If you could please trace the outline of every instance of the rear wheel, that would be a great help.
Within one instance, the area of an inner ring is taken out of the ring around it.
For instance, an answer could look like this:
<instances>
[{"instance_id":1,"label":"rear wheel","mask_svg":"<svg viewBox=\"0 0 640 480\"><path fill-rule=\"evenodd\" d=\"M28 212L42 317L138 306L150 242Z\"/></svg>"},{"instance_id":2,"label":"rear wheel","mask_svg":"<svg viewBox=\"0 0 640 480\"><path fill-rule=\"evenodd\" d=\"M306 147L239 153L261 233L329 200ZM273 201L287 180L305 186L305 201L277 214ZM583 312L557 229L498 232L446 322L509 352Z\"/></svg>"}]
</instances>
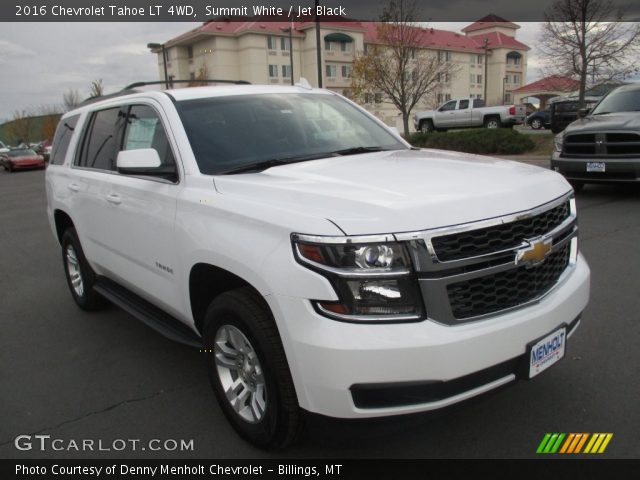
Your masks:
<instances>
[{"instance_id":1,"label":"rear wheel","mask_svg":"<svg viewBox=\"0 0 640 480\"><path fill-rule=\"evenodd\" d=\"M497 117L487 117L484 122L484 127L489 129L493 129L500 128L501 124L500 119Z\"/></svg>"},{"instance_id":2,"label":"rear wheel","mask_svg":"<svg viewBox=\"0 0 640 480\"><path fill-rule=\"evenodd\" d=\"M542 126L542 122L540 119L536 118L537 119L533 119L530 123L531 128L537 130L541 128Z\"/></svg>"},{"instance_id":3,"label":"rear wheel","mask_svg":"<svg viewBox=\"0 0 640 480\"><path fill-rule=\"evenodd\" d=\"M68 285L73 298L77 305L84 310L91 311L97 310L105 306L107 302L104 298L94 291L93 287L96 281L96 276L86 260L76 233L75 229L69 228L64 233L62 239L62 258Z\"/></svg>"},{"instance_id":4,"label":"rear wheel","mask_svg":"<svg viewBox=\"0 0 640 480\"><path fill-rule=\"evenodd\" d=\"M261 448L282 448L293 442L302 428L302 415L279 334L267 305L257 292L246 287L222 294L213 301L206 312L204 332L204 344L207 354L207 368L213 389L223 412L237 432L248 441Z\"/></svg>"}]
</instances>

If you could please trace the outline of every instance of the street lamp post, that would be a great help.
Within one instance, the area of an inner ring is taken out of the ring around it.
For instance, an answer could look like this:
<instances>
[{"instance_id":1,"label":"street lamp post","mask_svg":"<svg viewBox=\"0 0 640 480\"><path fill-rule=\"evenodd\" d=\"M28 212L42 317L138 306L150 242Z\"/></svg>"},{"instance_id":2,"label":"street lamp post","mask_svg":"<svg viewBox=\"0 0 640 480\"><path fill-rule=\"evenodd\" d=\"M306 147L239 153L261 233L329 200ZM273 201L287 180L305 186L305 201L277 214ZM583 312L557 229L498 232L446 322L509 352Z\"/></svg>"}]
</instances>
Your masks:
<instances>
[{"instance_id":1,"label":"street lamp post","mask_svg":"<svg viewBox=\"0 0 640 480\"><path fill-rule=\"evenodd\" d=\"M488 103L487 93L488 79L488 51L489 39L485 38L483 42L484 56L484 62L485 66L484 71L484 101Z\"/></svg>"},{"instance_id":2,"label":"street lamp post","mask_svg":"<svg viewBox=\"0 0 640 480\"><path fill-rule=\"evenodd\" d=\"M167 69L166 52L164 44L156 43L148 43L146 47L152 50L156 50L161 49L162 51L163 64L164 70L165 88L169 89L169 85Z\"/></svg>"},{"instance_id":3,"label":"street lamp post","mask_svg":"<svg viewBox=\"0 0 640 480\"><path fill-rule=\"evenodd\" d=\"M506 93L506 83L508 78L506 75L503 79L502 103L504 106L506 99L505 101Z\"/></svg>"},{"instance_id":4,"label":"street lamp post","mask_svg":"<svg viewBox=\"0 0 640 480\"><path fill-rule=\"evenodd\" d=\"M315 12L316 45L317 68L318 78L318 87L321 89L323 85L322 74L321 45L320 44L320 23L317 12L318 12L319 0L315 0L314 4Z\"/></svg>"},{"instance_id":5,"label":"street lamp post","mask_svg":"<svg viewBox=\"0 0 640 480\"><path fill-rule=\"evenodd\" d=\"M290 74L291 84L293 87L294 83L294 78L293 55L293 47L292 38L293 26L289 26L291 27L281 28L281 31L290 33L289 34L289 46L290 68Z\"/></svg>"}]
</instances>

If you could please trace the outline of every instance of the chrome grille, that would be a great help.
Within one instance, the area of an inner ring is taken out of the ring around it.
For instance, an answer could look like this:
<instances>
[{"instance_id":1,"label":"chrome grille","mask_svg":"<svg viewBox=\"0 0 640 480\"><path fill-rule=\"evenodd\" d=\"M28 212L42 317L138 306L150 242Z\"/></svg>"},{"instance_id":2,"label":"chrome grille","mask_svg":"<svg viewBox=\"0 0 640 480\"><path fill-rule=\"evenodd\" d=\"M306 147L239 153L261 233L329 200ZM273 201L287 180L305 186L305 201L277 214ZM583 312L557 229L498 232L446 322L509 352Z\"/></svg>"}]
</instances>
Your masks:
<instances>
[{"instance_id":1,"label":"chrome grille","mask_svg":"<svg viewBox=\"0 0 640 480\"><path fill-rule=\"evenodd\" d=\"M441 323L453 325L484 319L515 308L520 308L543 297L558 284L577 259L577 218L575 204L572 194L568 194L553 201L527 211L492 219L440 229L396 234L397 241L408 241L419 280L428 318Z\"/></svg>"},{"instance_id":2,"label":"chrome grille","mask_svg":"<svg viewBox=\"0 0 640 480\"><path fill-rule=\"evenodd\" d=\"M551 231L562 223L570 215L569 202L564 203L552 209L535 216L521 220L465 232L431 238L435 253L440 261L450 261L512 249L522 244L523 240L540 236Z\"/></svg>"}]
</instances>

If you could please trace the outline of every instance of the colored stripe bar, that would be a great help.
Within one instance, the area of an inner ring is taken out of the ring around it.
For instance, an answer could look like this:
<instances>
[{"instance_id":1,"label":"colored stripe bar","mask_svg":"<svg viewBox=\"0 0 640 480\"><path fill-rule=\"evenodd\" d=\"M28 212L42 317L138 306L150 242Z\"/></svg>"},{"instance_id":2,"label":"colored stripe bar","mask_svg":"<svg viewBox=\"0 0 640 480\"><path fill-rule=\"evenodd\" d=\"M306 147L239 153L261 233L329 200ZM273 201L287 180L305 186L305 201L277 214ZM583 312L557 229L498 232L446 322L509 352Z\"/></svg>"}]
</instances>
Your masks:
<instances>
[{"instance_id":1,"label":"colored stripe bar","mask_svg":"<svg viewBox=\"0 0 640 480\"><path fill-rule=\"evenodd\" d=\"M596 439L595 443L592 448L591 453L597 453L598 450L601 444L606 436L606 434L597 434L598 438Z\"/></svg>"},{"instance_id":2,"label":"colored stripe bar","mask_svg":"<svg viewBox=\"0 0 640 480\"><path fill-rule=\"evenodd\" d=\"M597 434L593 434L586 447L584 453L591 453L591 450L598 436Z\"/></svg>"},{"instance_id":3,"label":"colored stripe bar","mask_svg":"<svg viewBox=\"0 0 640 480\"><path fill-rule=\"evenodd\" d=\"M563 454L566 453L567 450L574 439L575 437L575 433L571 433L567 438L559 453Z\"/></svg>"},{"instance_id":4,"label":"colored stripe bar","mask_svg":"<svg viewBox=\"0 0 640 480\"><path fill-rule=\"evenodd\" d=\"M583 434L582 435L581 433L582 437L575 449L574 453L576 454L580 453L584 444L589 436L588 432Z\"/></svg>"},{"instance_id":5,"label":"colored stripe bar","mask_svg":"<svg viewBox=\"0 0 640 480\"><path fill-rule=\"evenodd\" d=\"M565 436L565 433L560 433L554 445L551 449L550 453L551 453L555 454L558 450Z\"/></svg>"},{"instance_id":6,"label":"colored stripe bar","mask_svg":"<svg viewBox=\"0 0 640 480\"><path fill-rule=\"evenodd\" d=\"M543 452L544 453L553 453L551 450L555 443L558 436L558 434L556 433L554 433L549 440Z\"/></svg>"},{"instance_id":7,"label":"colored stripe bar","mask_svg":"<svg viewBox=\"0 0 640 480\"><path fill-rule=\"evenodd\" d=\"M545 447L547 443L551 436L551 434L550 433L546 433L538 447L536 453L543 453Z\"/></svg>"},{"instance_id":8,"label":"colored stripe bar","mask_svg":"<svg viewBox=\"0 0 640 480\"><path fill-rule=\"evenodd\" d=\"M606 434L606 435L605 439L600 447L600 448L598 451L599 454L604 453L604 452L606 448L613 436L613 434L611 433Z\"/></svg>"}]
</instances>

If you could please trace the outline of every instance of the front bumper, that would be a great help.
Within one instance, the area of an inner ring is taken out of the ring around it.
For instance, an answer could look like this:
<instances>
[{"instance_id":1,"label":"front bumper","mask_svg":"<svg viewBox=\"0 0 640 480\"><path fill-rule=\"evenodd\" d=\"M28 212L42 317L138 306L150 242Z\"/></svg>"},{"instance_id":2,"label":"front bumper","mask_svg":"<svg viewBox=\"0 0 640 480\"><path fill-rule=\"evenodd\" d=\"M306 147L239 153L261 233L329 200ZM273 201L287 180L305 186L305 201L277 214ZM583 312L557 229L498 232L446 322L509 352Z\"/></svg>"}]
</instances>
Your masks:
<instances>
[{"instance_id":1,"label":"front bumper","mask_svg":"<svg viewBox=\"0 0 640 480\"><path fill-rule=\"evenodd\" d=\"M640 158L611 159L609 158L565 158L560 156L559 152L554 152L551 159L551 168L560 173L569 180L578 181L583 181L588 183L629 182L640 182ZM586 167L589 162L601 162L605 163L605 172L587 172Z\"/></svg>"},{"instance_id":2,"label":"front bumper","mask_svg":"<svg viewBox=\"0 0 640 480\"><path fill-rule=\"evenodd\" d=\"M508 373L481 385L469 384L469 389L457 390L450 396L427 402L362 409L362 403L353 400L359 385L401 384L409 382L449 382L513 361L524 354L528 343L579 317L587 303L589 295L590 270L584 258L580 254L572 272L538 303L484 320L449 327L429 320L418 323L374 325L342 323L317 315L308 300L280 295L266 296L278 324L301 407L312 412L339 418L360 418L403 414L438 409L472 397L515 380L517 375Z\"/></svg>"}]
</instances>

